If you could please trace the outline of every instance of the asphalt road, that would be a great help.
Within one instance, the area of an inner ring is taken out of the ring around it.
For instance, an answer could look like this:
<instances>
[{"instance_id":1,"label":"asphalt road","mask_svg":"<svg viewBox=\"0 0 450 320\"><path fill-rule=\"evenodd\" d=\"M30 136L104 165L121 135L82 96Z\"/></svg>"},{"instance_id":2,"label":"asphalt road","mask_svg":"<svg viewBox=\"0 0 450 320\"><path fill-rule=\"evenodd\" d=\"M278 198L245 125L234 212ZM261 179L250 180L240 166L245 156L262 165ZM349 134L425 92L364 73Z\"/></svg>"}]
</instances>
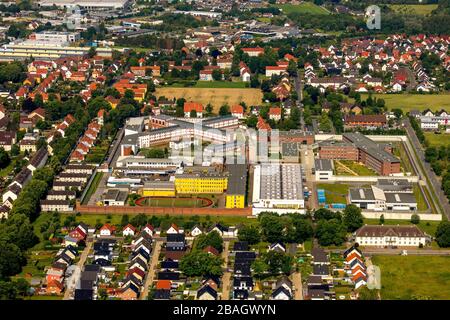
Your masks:
<instances>
[{"instance_id":1,"label":"asphalt road","mask_svg":"<svg viewBox=\"0 0 450 320\"><path fill-rule=\"evenodd\" d=\"M140 296L140 300L147 300L147 297L149 292L149 288L152 284L155 277L156 270L158 263L160 251L161 251L162 243L161 241L156 241L155 245L151 258L148 271L142 293Z\"/></svg>"},{"instance_id":2,"label":"asphalt road","mask_svg":"<svg viewBox=\"0 0 450 320\"><path fill-rule=\"evenodd\" d=\"M425 161L425 156L424 151L412 127L408 118L406 118L403 122L409 138L416 152L419 159L418 159L422 164L425 171L424 173L428 178L430 182L429 188L433 188L434 192L438 198L439 202L443 209L447 219L450 219L450 208L449 201L447 197L441 188L441 183L431 168L430 164ZM438 208L438 204L435 204L437 208Z\"/></svg>"}]
</instances>

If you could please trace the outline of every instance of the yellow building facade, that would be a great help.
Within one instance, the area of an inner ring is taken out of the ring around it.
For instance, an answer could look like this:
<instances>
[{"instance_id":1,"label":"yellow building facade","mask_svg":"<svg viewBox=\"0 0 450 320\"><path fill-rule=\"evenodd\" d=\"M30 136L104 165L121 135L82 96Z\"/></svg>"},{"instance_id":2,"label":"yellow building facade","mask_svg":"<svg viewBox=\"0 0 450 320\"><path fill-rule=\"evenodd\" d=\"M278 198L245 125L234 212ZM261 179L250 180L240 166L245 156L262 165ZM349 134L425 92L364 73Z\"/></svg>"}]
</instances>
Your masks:
<instances>
[{"instance_id":1,"label":"yellow building facade","mask_svg":"<svg viewBox=\"0 0 450 320\"><path fill-rule=\"evenodd\" d=\"M227 177L213 176L181 176L175 178L175 187L177 194L194 194L223 193L227 189L228 179Z\"/></svg>"},{"instance_id":2,"label":"yellow building facade","mask_svg":"<svg viewBox=\"0 0 450 320\"><path fill-rule=\"evenodd\" d=\"M227 194L226 197L226 208L232 209L233 208L244 208L245 206L245 195L231 195Z\"/></svg>"}]
</instances>

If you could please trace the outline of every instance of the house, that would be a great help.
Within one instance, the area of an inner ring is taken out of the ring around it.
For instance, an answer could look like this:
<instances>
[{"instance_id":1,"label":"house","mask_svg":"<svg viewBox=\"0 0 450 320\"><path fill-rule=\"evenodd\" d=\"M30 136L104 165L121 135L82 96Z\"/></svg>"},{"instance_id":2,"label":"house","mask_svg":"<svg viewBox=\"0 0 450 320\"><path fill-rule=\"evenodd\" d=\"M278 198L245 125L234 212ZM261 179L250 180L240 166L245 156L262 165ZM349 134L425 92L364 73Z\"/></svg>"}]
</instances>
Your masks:
<instances>
[{"instance_id":1,"label":"house","mask_svg":"<svg viewBox=\"0 0 450 320\"><path fill-rule=\"evenodd\" d=\"M146 233L150 236L152 237L154 233L154 227L152 225L148 224L146 224L146 226L141 230Z\"/></svg>"},{"instance_id":2,"label":"house","mask_svg":"<svg viewBox=\"0 0 450 320\"><path fill-rule=\"evenodd\" d=\"M318 265L329 265L330 263L328 256L324 250L325 249L318 247L316 247L311 250L311 254L313 258L313 264Z\"/></svg>"},{"instance_id":3,"label":"house","mask_svg":"<svg viewBox=\"0 0 450 320\"><path fill-rule=\"evenodd\" d=\"M254 287L254 285L253 278L249 276L245 276L241 277L234 277L233 279L233 283L232 285L234 290L240 289L241 290L248 290L252 291Z\"/></svg>"},{"instance_id":4,"label":"house","mask_svg":"<svg viewBox=\"0 0 450 320\"><path fill-rule=\"evenodd\" d=\"M165 232L169 235L170 234L180 234L184 233L184 230L179 228L176 224L171 224L170 228Z\"/></svg>"},{"instance_id":5,"label":"house","mask_svg":"<svg viewBox=\"0 0 450 320\"><path fill-rule=\"evenodd\" d=\"M49 294L54 294L58 295L62 293L64 289L64 283L56 280L52 280L48 282L47 281L46 293Z\"/></svg>"},{"instance_id":6,"label":"house","mask_svg":"<svg viewBox=\"0 0 450 320\"><path fill-rule=\"evenodd\" d=\"M281 75L286 72L287 68L286 66L266 66L265 71L265 75L266 77L270 77L273 75L277 75L277 76Z\"/></svg>"},{"instance_id":7,"label":"house","mask_svg":"<svg viewBox=\"0 0 450 320\"><path fill-rule=\"evenodd\" d=\"M0 147L2 147L6 150L4 151L11 151L12 145L16 143L16 133L11 131L0 131Z\"/></svg>"},{"instance_id":8,"label":"house","mask_svg":"<svg viewBox=\"0 0 450 320\"><path fill-rule=\"evenodd\" d=\"M232 226L230 227L226 227L218 223L208 232L216 231L220 234L222 238L231 237L237 237L238 231L238 229L237 228Z\"/></svg>"},{"instance_id":9,"label":"house","mask_svg":"<svg viewBox=\"0 0 450 320\"><path fill-rule=\"evenodd\" d=\"M203 252L205 252L212 255L217 256L221 255L220 254L219 251L215 248L211 246L208 246L203 249Z\"/></svg>"},{"instance_id":10,"label":"house","mask_svg":"<svg viewBox=\"0 0 450 320\"><path fill-rule=\"evenodd\" d=\"M197 291L196 300L217 300L218 296L217 291L210 286L208 285L204 285Z\"/></svg>"},{"instance_id":11,"label":"house","mask_svg":"<svg viewBox=\"0 0 450 320\"><path fill-rule=\"evenodd\" d=\"M241 119L244 117L244 108L240 105L233 105L231 108L231 115L236 118Z\"/></svg>"},{"instance_id":12,"label":"house","mask_svg":"<svg viewBox=\"0 0 450 320\"><path fill-rule=\"evenodd\" d=\"M264 48L258 47L254 47L250 48L242 48L243 53L244 53L248 54L251 57L256 57L264 54Z\"/></svg>"},{"instance_id":13,"label":"house","mask_svg":"<svg viewBox=\"0 0 450 320\"><path fill-rule=\"evenodd\" d=\"M282 109L279 107L273 107L269 109L269 118L273 120L277 121L281 120L282 113Z\"/></svg>"},{"instance_id":14,"label":"house","mask_svg":"<svg viewBox=\"0 0 450 320\"><path fill-rule=\"evenodd\" d=\"M203 233L203 232L200 227L196 225L196 226L193 227L190 233L192 235L190 236L196 237L201 234Z\"/></svg>"},{"instance_id":15,"label":"house","mask_svg":"<svg viewBox=\"0 0 450 320\"><path fill-rule=\"evenodd\" d=\"M109 236L113 235L115 231L115 227L108 224L104 224L100 229L100 236Z\"/></svg>"},{"instance_id":16,"label":"house","mask_svg":"<svg viewBox=\"0 0 450 320\"><path fill-rule=\"evenodd\" d=\"M355 231L355 242L362 246L383 247L388 247L392 246L399 247L416 247L423 246L430 242L430 237L428 236L415 225L400 225L396 226L382 225L366 225Z\"/></svg>"},{"instance_id":17,"label":"house","mask_svg":"<svg viewBox=\"0 0 450 320\"><path fill-rule=\"evenodd\" d=\"M129 224L123 228L122 232L123 236L134 236L135 234L136 228L130 224Z\"/></svg>"},{"instance_id":18,"label":"house","mask_svg":"<svg viewBox=\"0 0 450 320\"><path fill-rule=\"evenodd\" d=\"M281 286L274 290L272 294L271 295L271 299L274 300L291 300L292 298L292 293L284 287Z\"/></svg>"},{"instance_id":19,"label":"house","mask_svg":"<svg viewBox=\"0 0 450 320\"><path fill-rule=\"evenodd\" d=\"M193 102L185 102L184 105L184 114L185 118L188 118L195 114L195 116L193 117L202 118L203 112L203 108L202 104Z\"/></svg>"},{"instance_id":20,"label":"house","mask_svg":"<svg viewBox=\"0 0 450 320\"><path fill-rule=\"evenodd\" d=\"M286 246L280 242L277 242L270 245L269 244L268 250L271 251L279 252L284 253L286 252Z\"/></svg>"},{"instance_id":21,"label":"house","mask_svg":"<svg viewBox=\"0 0 450 320\"><path fill-rule=\"evenodd\" d=\"M119 291L118 297L122 300L137 300L139 296L140 292L140 290L138 286L137 286L133 283L129 283Z\"/></svg>"}]
</instances>

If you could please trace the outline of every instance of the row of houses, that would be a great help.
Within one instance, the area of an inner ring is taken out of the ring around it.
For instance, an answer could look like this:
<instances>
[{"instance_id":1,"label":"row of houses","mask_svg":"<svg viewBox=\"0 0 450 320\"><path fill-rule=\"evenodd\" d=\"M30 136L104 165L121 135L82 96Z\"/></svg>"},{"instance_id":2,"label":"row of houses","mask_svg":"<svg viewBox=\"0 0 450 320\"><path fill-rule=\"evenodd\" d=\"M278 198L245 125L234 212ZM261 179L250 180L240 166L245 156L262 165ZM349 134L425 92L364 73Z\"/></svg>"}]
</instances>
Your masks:
<instances>
[{"instance_id":1,"label":"row of houses","mask_svg":"<svg viewBox=\"0 0 450 320\"><path fill-rule=\"evenodd\" d=\"M65 280L69 278L73 271L68 269L73 263L77 256L79 255L77 249L69 245L64 248L60 249L56 255L50 268L47 269L46 273L46 277L43 289L44 294L61 294L64 290L66 286L66 282Z\"/></svg>"},{"instance_id":2,"label":"row of houses","mask_svg":"<svg viewBox=\"0 0 450 320\"><path fill-rule=\"evenodd\" d=\"M13 180L8 186L6 190L2 196L2 204L0 207L0 219L7 219L9 212L13 207L15 201L25 186L31 181L33 173L38 169L42 168L47 161L48 157L48 152L46 148L42 146L37 152L33 154L30 160L15 177Z\"/></svg>"}]
</instances>

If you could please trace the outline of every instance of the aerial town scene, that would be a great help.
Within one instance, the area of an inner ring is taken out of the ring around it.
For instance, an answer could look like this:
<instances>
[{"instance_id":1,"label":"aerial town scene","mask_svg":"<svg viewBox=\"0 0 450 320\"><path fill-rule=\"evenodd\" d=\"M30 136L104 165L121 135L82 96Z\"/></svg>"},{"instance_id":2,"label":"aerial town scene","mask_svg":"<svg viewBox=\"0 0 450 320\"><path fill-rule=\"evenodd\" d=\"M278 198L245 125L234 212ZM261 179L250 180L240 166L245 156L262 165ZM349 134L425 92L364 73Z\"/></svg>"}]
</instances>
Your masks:
<instances>
[{"instance_id":1,"label":"aerial town scene","mask_svg":"<svg viewBox=\"0 0 450 320\"><path fill-rule=\"evenodd\" d=\"M0 0L0 300L450 300L450 0L102 0Z\"/></svg>"}]
</instances>

